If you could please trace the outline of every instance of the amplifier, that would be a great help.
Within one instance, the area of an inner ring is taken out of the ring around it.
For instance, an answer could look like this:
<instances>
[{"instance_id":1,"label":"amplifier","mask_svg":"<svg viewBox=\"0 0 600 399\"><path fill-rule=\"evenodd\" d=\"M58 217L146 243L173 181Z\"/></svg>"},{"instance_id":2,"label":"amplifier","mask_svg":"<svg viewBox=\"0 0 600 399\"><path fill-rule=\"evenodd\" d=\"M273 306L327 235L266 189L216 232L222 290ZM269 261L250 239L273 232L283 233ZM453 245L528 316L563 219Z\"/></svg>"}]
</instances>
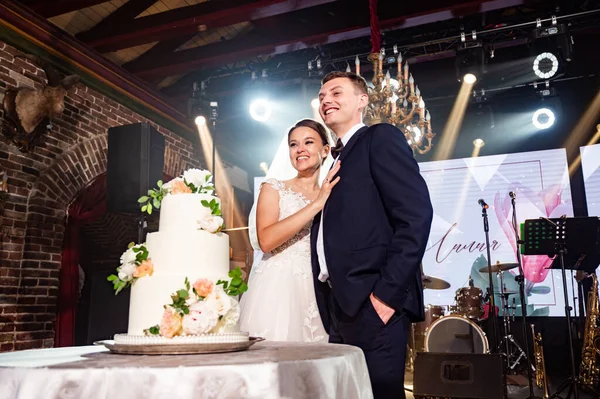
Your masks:
<instances>
[{"instance_id":1,"label":"amplifier","mask_svg":"<svg viewBox=\"0 0 600 399\"><path fill-rule=\"evenodd\" d=\"M499 354L440 353L428 352L417 352L414 364L414 380L413 393L415 398L424 397L466 398L479 399L507 399L506 377L504 371L503 357Z\"/></svg>"}]
</instances>

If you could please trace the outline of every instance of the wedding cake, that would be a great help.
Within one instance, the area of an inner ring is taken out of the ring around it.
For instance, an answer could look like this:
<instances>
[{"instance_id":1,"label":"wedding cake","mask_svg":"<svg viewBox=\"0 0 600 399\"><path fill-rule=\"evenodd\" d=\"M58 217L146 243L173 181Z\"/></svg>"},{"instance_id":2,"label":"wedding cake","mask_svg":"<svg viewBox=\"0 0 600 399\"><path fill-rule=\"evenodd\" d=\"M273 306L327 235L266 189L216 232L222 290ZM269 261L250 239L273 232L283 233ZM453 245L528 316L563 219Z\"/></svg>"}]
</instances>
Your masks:
<instances>
[{"instance_id":1,"label":"wedding cake","mask_svg":"<svg viewBox=\"0 0 600 399\"><path fill-rule=\"evenodd\" d=\"M114 336L116 344L141 344L228 343L248 341L248 333L239 332L239 307L237 296L247 289L239 269L229 271L229 236L221 231L223 227L220 199L213 194L212 176L207 170L191 169L166 184L158 183L158 189L152 190L139 200L143 211L150 213L160 207L159 230L148 234L146 243L131 245L121 258L121 266L117 267L118 274L109 276L117 293L127 286L131 286L128 329L127 334L118 334Z\"/></svg>"}]
</instances>

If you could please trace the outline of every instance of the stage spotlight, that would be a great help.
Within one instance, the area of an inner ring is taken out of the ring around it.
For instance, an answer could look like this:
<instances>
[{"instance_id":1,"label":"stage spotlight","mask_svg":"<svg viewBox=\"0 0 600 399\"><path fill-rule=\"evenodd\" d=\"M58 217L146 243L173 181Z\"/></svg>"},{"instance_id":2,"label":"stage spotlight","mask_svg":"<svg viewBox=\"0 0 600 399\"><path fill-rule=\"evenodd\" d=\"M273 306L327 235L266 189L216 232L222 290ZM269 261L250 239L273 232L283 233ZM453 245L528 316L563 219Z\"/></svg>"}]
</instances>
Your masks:
<instances>
[{"instance_id":1,"label":"stage spotlight","mask_svg":"<svg viewBox=\"0 0 600 399\"><path fill-rule=\"evenodd\" d=\"M257 121L261 122L265 122L270 118L272 110L271 105L268 100L264 99L258 99L253 101L250 105L249 110L251 117Z\"/></svg>"},{"instance_id":2,"label":"stage spotlight","mask_svg":"<svg viewBox=\"0 0 600 399\"><path fill-rule=\"evenodd\" d=\"M478 42L466 43L462 43L456 51L455 65L456 71L456 77L459 82L463 81L466 76L470 74L476 76L479 81L483 81L486 70L486 59L487 57L486 52L481 42L477 41Z\"/></svg>"},{"instance_id":3,"label":"stage spotlight","mask_svg":"<svg viewBox=\"0 0 600 399\"><path fill-rule=\"evenodd\" d=\"M485 144L485 142L480 138L478 138L473 141L473 143L474 147L479 148L483 147Z\"/></svg>"},{"instance_id":4,"label":"stage spotlight","mask_svg":"<svg viewBox=\"0 0 600 399\"><path fill-rule=\"evenodd\" d=\"M197 116L195 119L195 123L198 127L202 126L206 124L206 118L203 116Z\"/></svg>"},{"instance_id":5,"label":"stage spotlight","mask_svg":"<svg viewBox=\"0 0 600 399\"><path fill-rule=\"evenodd\" d=\"M319 105L319 100L318 98L314 98L311 102L311 107L314 109L318 109Z\"/></svg>"},{"instance_id":6,"label":"stage spotlight","mask_svg":"<svg viewBox=\"0 0 600 399\"><path fill-rule=\"evenodd\" d=\"M536 57L533 64L533 70L535 74L539 77L543 79L548 79L552 77L557 73L559 65L559 61L555 55L549 52L543 52Z\"/></svg>"},{"instance_id":7,"label":"stage spotlight","mask_svg":"<svg viewBox=\"0 0 600 399\"><path fill-rule=\"evenodd\" d=\"M477 77L473 74L472 73L468 73L464 75L463 80L465 83L469 84L473 84L477 81Z\"/></svg>"},{"instance_id":8,"label":"stage spotlight","mask_svg":"<svg viewBox=\"0 0 600 399\"><path fill-rule=\"evenodd\" d=\"M534 112L532 119L532 122L535 127L539 129L548 129L554 124L555 120L555 116L553 111L547 108L541 108Z\"/></svg>"}]
</instances>

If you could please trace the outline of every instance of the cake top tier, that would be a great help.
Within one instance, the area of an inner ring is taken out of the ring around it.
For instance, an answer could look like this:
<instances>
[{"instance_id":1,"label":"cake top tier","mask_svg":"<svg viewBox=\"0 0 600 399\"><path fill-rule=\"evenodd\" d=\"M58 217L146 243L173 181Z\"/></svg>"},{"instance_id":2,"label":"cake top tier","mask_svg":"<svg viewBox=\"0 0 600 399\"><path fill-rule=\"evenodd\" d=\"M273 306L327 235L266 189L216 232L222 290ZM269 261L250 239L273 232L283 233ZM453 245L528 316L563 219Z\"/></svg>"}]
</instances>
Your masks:
<instances>
[{"instance_id":1,"label":"cake top tier","mask_svg":"<svg viewBox=\"0 0 600 399\"><path fill-rule=\"evenodd\" d=\"M167 195L162 201L160 212L159 231L163 232L177 230L188 230L192 231L200 229L206 230L212 233L219 231L223 224L220 211L220 199L210 194L175 194L173 195Z\"/></svg>"},{"instance_id":2,"label":"cake top tier","mask_svg":"<svg viewBox=\"0 0 600 399\"><path fill-rule=\"evenodd\" d=\"M181 175L164 184L159 181L156 189L149 190L148 195L140 198L141 210L150 214L156 209L161 208L159 231L186 230L195 230L202 229L212 233L220 231L223 227L223 220L221 216L221 203L214 193L214 187L211 174L208 170L196 169L188 169Z\"/></svg>"}]
</instances>

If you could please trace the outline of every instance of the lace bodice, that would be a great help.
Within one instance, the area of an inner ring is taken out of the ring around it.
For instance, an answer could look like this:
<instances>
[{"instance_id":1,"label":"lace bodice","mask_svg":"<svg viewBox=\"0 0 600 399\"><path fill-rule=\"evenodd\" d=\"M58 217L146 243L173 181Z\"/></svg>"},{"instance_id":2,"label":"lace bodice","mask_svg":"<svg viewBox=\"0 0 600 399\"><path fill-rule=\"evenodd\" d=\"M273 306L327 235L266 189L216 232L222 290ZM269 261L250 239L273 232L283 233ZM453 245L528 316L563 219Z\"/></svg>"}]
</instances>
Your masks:
<instances>
[{"instance_id":1,"label":"lace bodice","mask_svg":"<svg viewBox=\"0 0 600 399\"><path fill-rule=\"evenodd\" d=\"M296 213L311 202L305 198L303 194L294 191L286 187L284 182L274 179L268 179L262 184L268 184L278 191L279 195L279 220L282 220ZM264 255L263 259L267 259L272 256L279 254L285 251L290 255L299 255L304 257L308 256L310 259L310 233L312 222L309 222L304 228L288 241L272 251Z\"/></svg>"},{"instance_id":2,"label":"lace bodice","mask_svg":"<svg viewBox=\"0 0 600 399\"><path fill-rule=\"evenodd\" d=\"M242 297L240 305L241 310L240 327L254 336L264 337L268 340L282 341L327 342L328 336L323 326L315 298L311 260L310 240L311 220L297 234L285 243L271 252L263 254L262 259L252 267L248 284L248 290ZM262 184L268 184L279 193L279 220L283 220L299 211L310 203L303 195L286 187L284 182L269 178Z\"/></svg>"}]
</instances>

